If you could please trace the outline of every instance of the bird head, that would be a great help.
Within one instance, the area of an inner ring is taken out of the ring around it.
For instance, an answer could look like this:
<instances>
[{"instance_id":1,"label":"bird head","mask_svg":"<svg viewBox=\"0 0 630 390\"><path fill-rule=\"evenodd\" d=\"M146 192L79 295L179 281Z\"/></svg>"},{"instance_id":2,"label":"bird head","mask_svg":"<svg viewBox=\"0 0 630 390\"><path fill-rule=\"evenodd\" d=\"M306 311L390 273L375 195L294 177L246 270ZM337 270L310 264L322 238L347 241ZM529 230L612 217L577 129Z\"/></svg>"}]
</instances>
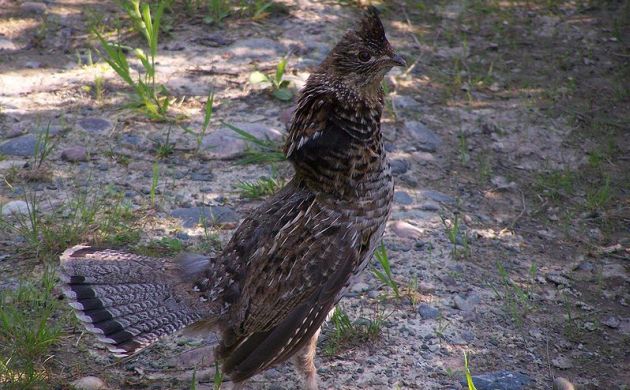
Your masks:
<instances>
[{"instance_id":1,"label":"bird head","mask_svg":"<svg viewBox=\"0 0 630 390\"><path fill-rule=\"evenodd\" d=\"M322 65L325 70L341 80L345 85L360 90L370 90L379 86L385 74L394 66L406 66L405 60L396 53L386 38L383 25L378 15L376 8L369 6L365 12L357 28L347 32L333 49Z\"/></svg>"}]
</instances>

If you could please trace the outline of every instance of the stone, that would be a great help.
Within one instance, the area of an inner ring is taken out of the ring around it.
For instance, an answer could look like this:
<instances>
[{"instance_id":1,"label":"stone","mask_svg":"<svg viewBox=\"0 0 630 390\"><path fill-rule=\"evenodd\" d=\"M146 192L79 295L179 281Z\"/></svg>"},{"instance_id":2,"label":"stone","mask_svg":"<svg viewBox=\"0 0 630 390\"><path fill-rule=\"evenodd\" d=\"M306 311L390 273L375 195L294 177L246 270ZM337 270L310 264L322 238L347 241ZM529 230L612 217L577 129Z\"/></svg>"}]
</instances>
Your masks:
<instances>
[{"instance_id":1,"label":"stone","mask_svg":"<svg viewBox=\"0 0 630 390\"><path fill-rule=\"evenodd\" d=\"M37 142L36 136L32 134L28 134L10 139L0 144L0 153L7 155L27 157L33 156L34 152L35 146Z\"/></svg>"},{"instance_id":2,"label":"stone","mask_svg":"<svg viewBox=\"0 0 630 390\"><path fill-rule=\"evenodd\" d=\"M209 157L215 159L232 159L242 155L244 151L254 146L243 139L234 131L227 127L222 127L205 136L202 141L202 146ZM234 126L243 130L260 139L266 140L279 141L283 138L284 132L272 127L259 123L253 123L235 122Z\"/></svg>"},{"instance_id":3,"label":"stone","mask_svg":"<svg viewBox=\"0 0 630 390\"><path fill-rule=\"evenodd\" d=\"M562 369L569 369L573 367L573 364L570 358L561 355L551 360L552 365L557 368Z\"/></svg>"},{"instance_id":4,"label":"stone","mask_svg":"<svg viewBox=\"0 0 630 390\"><path fill-rule=\"evenodd\" d=\"M395 191L394 196L394 202L400 204L405 205L409 205L413 203L413 199L412 198L409 194L403 191Z\"/></svg>"},{"instance_id":5,"label":"stone","mask_svg":"<svg viewBox=\"0 0 630 390\"><path fill-rule=\"evenodd\" d=\"M61 155L62 160L72 162L76 162L87 161L88 157L87 148L80 146L75 146L64 149L62 152Z\"/></svg>"},{"instance_id":6,"label":"stone","mask_svg":"<svg viewBox=\"0 0 630 390\"><path fill-rule=\"evenodd\" d=\"M438 317L440 313L438 309L430 305L423 303L421 303L418 307L417 311L423 319L434 319Z\"/></svg>"},{"instance_id":7,"label":"stone","mask_svg":"<svg viewBox=\"0 0 630 390\"><path fill-rule=\"evenodd\" d=\"M407 132L417 146L420 151L429 152L434 153L441 146L442 142L441 138L433 131L428 128L425 124L417 121L405 121L404 125Z\"/></svg>"},{"instance_id":8,"label":"stone","mask_svg":"<svg viewBox=\"0 0 630 390\"><path fill-rule=\"evenodd\" d=\"M464 298L460 295L456 295L453 300L454 306L455 308L465 312L471 312L474 308L480 301L480 297L475 294L472 294L466 298Z\"/></svg>"},{"instance_id":9,"label":"stone","mask_svg":"<svg viewBox=\"0 0 630 390\"><path fill-rule=\"evenodd\" d=\"M2 216L7 216L23 214L29 214L29 207L25 201L17 200L14 201L10 201L0 207L2 212Z\"/></svg>"},{"instance_id":10,"label":"stone","mask_svg":"<svg viewBox=\"0 0 630 390\"><path fill-rule=\"evenodd\" d=\"M405 173L409 169L410 165L408 161L403 159L391 159L390 163L392 174L396 175L400 175Z\"/></svg>"},{"instance_id":11,"label":"stone","mask_svg":"<svg viewBox=\"0 0 630 390\"><path fill-rule=\"evenodd\" d=\"M27 13L37 14L41 14L46 13L47 9L47 8L46 4L38 2L32 2L28 1L30 2L23 2L20 6L20 10Z\"/></svg>"},{"instance_id":12,"label":"stone","mask_svg":"<svg viewBox=\"0 0 630 390\"><path fill-rule=\"evenodd\" d=\"M516 188L516 183L512 181L507 180L504 176L496 176L491 179L491 183L495 186L497 190L507 190Z\"/></svg>"},{"instance_id":13,"label":"stone","mask_svg":"<svg viewBox=\"0 0 630 390\"><path fill-rule=\"evenodd\" d=\"M353 284L351 288L351 291L355 293L359 293L367 291L371 288L370 287L367 283L362 282L358 282L358 283Z\"/></svg>"},{"instance_id":14,"label":"stone","mask_svg":"<svg viewBox=\"0 0 630 390\"><path fill-rule=\"evenodd\" d=\"M392 95L391 99L393 107L396 112L407 109L416 109L420 107L420 103L416 101L416 100L409 96L401 95Z\"/></svg>"},{"instance_id":15,"label":"stone","mask_svg":"<svg viewBox=\"0 0 630 390\"><path fill-rule=\"evenodd\" d=\"M553 382L553 390L575 390L575 386L567 379L562 377L556 377Z\"/></svg>"},{"instance_id":16,"label":"stone","mask_svg":"<svg viewBox=\"0 0 630 390\"><path fill-rule=\"evenodd\" d=\"M191 228L196 226L205 219L207 225L217 224L236 223L239 219L239 215L232 209L226 206L210 206L208 207L202 207L180 208L173 210L170 215L181 220L184 227Z\"/></svg>"},{"instance_id":17,"label":"stone","mask_svg":"<svg viewBox=\"0 0 630 390\"><path fill-rule=\"evenodd\" d=\"M28 61L26 62L25 62L24 66L29 69L37 69L41 68L41 63L40 63L36 61Z\"/></svg>"},{"instance_id":18,"label":"stone","mask_svg":"<svg viewBox=\"0 0 630 390\"><path fill-rule=\"evenodd\" d=\"M78 125L84 130L90 133L103 133L112 129L114 124L108 120L103 118L93 117L85 118L78 121Z\"/></svg>"},{"instance_id":19,"label":"stone","mask_svg":"<svg viewBox=\"0 0 630 390\"><path fill-rule=\"evenodd\" d=\"M248 38L236 41L226 50L231 55L230 62L248 62L252 60L265 60L276 59L286 51L283 45L269 38Z\"/></svg>"},{"instance_id":20,"label":"stone","mask_svg":"<svg viewBox=\"0 0 630 390\"><path fill-rule=\"evenodd\" d=\"M191 180L196 181L204 181L206 182L214 180L214 175L210 172L194 172L192 173L191 174Z\"/></svg>"},{"instance_id":21,"label":"stone","mask_svg":"<svg viewBox=\"0 0 630 390\"><path fill-rule=\"evenodd\" d=\"M611 328L616 329L620 327L621 322L618 317L613 316L609 316L603 321L601 322L605 325Z\"/></svg>"},{"instance_id":22,"label":"stone","mask_svg":"<svg viewBox=\"0 0 630 390\"><path fill-rule=\"evenodd\" d=\"M518 390L527 389L527 386L532 379L528 376L521 373L509 371L499 371L490 373L474 375L472 377L473 382L477 390ZM466 381L465 377L459 381L463 386L467 387Z\"/></svg>"},{"instance_id":23,"label":"stone","mask_svg":"<svg viewBox=\"0 0 630 390\"><path fill-rule=\"evenodd\" d=\"M87 376L76 380L70 383L73 388L79 390L106 390L107 386L104 381L97 377L93 376Z\"/></svg>"},{"instance_id":24,"label":"stone","mask_svg":"<svg viewBox=\"0 0 630 390\"><path fill-rule=\"evenodd\" d=\"M424 231L421 229L410 224L406 222L400 221L396 221L389 224L389 228L391 229L393 233L402 238L418 239L423 235Z\"/></svg>"},{"instance_id":25,"label":"stone","mask_svg":"<svg viewBox=\"0 0 630 390\"><path fill-rule=\"evenodd\" d=\"M5 38L0 37L0 51L5 51L17 50L18 48L13 42Z\"/></svg>"},{"instance_id":26,"label":"stone","mask_svg":"<svg viewBox=\"0 0 630 390\"><path fill-rule=\"evenodd\" d=\"M434 201L437 202L449 204L455 204L456 202L454 198L450 196L437 191L431 190L421 190L420 195L424 197Z\"/></svg>"}]
</instances>

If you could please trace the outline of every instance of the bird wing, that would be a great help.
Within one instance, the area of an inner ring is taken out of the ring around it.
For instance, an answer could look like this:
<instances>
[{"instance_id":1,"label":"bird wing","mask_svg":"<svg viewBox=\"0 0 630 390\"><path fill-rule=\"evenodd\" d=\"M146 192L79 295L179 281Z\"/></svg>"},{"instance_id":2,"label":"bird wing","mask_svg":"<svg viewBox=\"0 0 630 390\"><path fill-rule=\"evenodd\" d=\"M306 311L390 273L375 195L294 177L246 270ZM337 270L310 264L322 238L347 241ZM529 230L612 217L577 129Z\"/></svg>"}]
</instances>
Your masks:
<instances>
[{"instance_id":1,"label":"bird wing","mask_svg":"<svg viewBox=\"0 0 630 390\"><path fill-rule=\"evenodd\" d=\"M233 378L246 377L290 356L312 337L335 304L341 290L347 283L361 257L361 240L358 233L337 213L322 205L322 201L305 190L301 192L293 190L293 195L278 196L272 204L265 204L251 218L265 218L261 212L275 222L268 231L257 235L261 240L247 251L240 250L242 256L239 260L246 265L245 275L240 284L240 296L232 306L231 327L225 334L222 355L226 357L223 368ZM257 233L255 228L245 228L243 233ZM274 204L278 205L278 209L270 210ZM240 251L235 247L234 252Z\"/></svg>"},{"instance_id":2,"label":"bird wing","mask_svg":"<svg viewBox=\"0 0 630 390\"><path fill-rule=\"evenodd\" d=\"M316 139L320 137L328 125L329 115L331 111L331 107L334 103L331 96L317 89L307 85L300 97L299 101L292 119L285 150L287 158L291 158L294 152L300 149L308 142Z\"/></svg>"}]
</instances>

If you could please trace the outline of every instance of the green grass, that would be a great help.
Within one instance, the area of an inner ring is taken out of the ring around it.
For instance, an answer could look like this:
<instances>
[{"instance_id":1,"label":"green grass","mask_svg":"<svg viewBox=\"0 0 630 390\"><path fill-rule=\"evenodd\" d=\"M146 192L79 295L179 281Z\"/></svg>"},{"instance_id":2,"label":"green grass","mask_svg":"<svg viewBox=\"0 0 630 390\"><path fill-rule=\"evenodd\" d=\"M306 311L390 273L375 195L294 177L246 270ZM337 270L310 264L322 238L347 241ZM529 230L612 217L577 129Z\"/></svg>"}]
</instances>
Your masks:
<instances>
[{"instance_id":1,"label":"green grass","mask_svg":"<svg viewBox=\"0 0 630 390\"><path fill-rule=\"evenodd\" d=\"M381 335L383 325L386 318L377 307L372 318L368 319L362 318L356 321L351 321L347 314L338 305L335 309L329 323L331 330L323 347L324 354L328 356L334 356L342 350L377 340Z\"/></svg>"},{"instance_id":2,"label":"green grass","mask_svg":"<svg viewBox=\"0 0 630 390\"><path fill-rule=\"evenodd\" d=\"M238 162L242 164L265 164L283 161L285 161L286 157L282 151L280 143L266 139L259 138L246 131L226 122L221 123L226 126L237 134L242 139L252 146L245 151L243 157Z\"/></svg>"},{"instance_id":3,"label":"green grass","mask_svg":"<svg viewBox=\"0 0 630 390\"><path fill-rule=\"evenodd\" d=\"M242 198L253 199L258 199L266 197L273 194L283 187L285 183L283 179L280 179L272 175L272 177L262 177L254 181L243 181L237 184L237 189Z\"/></svg>"},{"instance_id":4,"label":"green grass","mask_svg":"<svg viewBox=\"0 0 630 390\"><path fill-rule=\"evenodd\" d=\"M157 257L173 256L185 250L186 248L183 242L177 238L163 237L164 238L149 241L146 245L143 245L136 248L135 252L148 256Z\"/></svg>"},{"instance_id":5,"label":"green grass","mask_svg":"<svg viewBox=\"0 0 630 390\"><path fill-rule=\"evenodd\" d=\"M53 356L50 349L59 340L61 329L51 321L59 302L52 296L52 290L55 284L55 279L53 271L47 269L39 281L35 282L22 281L15 290L0 290L0 387L4 389L19 389L44 388L49 385L48 378L47 365Z\"/></svg>"},{"instance_id":6,"label":"green grass","mask_svg":"<svg viewBox=\"0 0 630 390\"><path fill-rule=\"evenodd\" d=\"M466 352L464 352L464 358L465 374L468 390L476 390L476 388L474 384L469 366L469 364L468 357Z\"/></svg>"},{"instance_id":7,"label":"green grass","mask_svg":"<svg viewBox=\"0 0 630 390\"><path fill-rule=\"evenodd\" d=\"M181 126L185 132L194 136L196 141L196 148L195 152L198 153L200 151L203 139L205 136L211 119L213 114L214 97L214 93L212 90L208 95L208 96L204 105L204 118L202 126L200 130L196 132L189 128L185 126Z\"/></svg>"},{"instance_id":8,"label":"green grass","mask_svg":"<svg viewBox=\"0 0 630 390\"><path fill-rule=\"evenodd\" d=\"M152 14L149 4L140 4L140 0L124 0L121 4L131 21L134 29L137 33L144 37L149 50L148 56L141 48L135 48L133 52L136 60L140 61L143 71L136 78L132 74L126 52L130 49L119 43L110 43L99 29L94 28L91 32L95 34L103 49L102 57L107 63L135 92L135 106L142 109L149 118L157 120L166 120L170 103L168 91L163 85L156 83L156 62L160 25L165 8L170 4L170 0L158 0L157 10Z\"/></svg>"},{"instance_id":9,"label":"green grass","mask_svg":"<svg viewBox=\"0 0 630 390\"><path fill-rule=\"evenodd\" d=\"M499 281L497 285L490 285L497 299L502 302L504 311L513 321L517 326L522 327L527 316L533 309L533 305L531 301L529 288L521 286L513 281L502 262L497 262L496 264ZM535 263L533 262L529 272L531 280L534 279L537 272Z\"/></svg>"},{"instance_id":10,"label":"green grass","mask_svg":"<svg viewBox=\"0 0 630 390\"><path fill-rule=\"evenodd\" d=\"M463 230L461 222L459 218L459 214L455 213L453 220L448 220L442 214L440 217L444 226L446 236L451 244L451 257L454 259L468 258L471 254L471 250L466 232Z\"/></svg>"},{"instance_id":11,"label":"green grass","mask_svg":"<svg viewBox=\"0 0 630 390\"><path fill-rule=\"evenodd\" d=\"M393 292L396 299L400 299L401 297L400 291L397 283L394 279L391 271L391 267L388 255L385 247L381 242L381 245L375 250L374 255L377 260L379 265L381 269L374 267L372 270L372 272L377 279L382 283L391 288Z\"/></svg>"},{"instance_id":12,"label":"green grass","mask_svg":"<svg viewBox=\"0 0 630 390\"><path fill-rule=\"evenodd\" d=\"M224 18L230 15L230 2L227 0L206 0L207 6L207 13L204 17L204 22L208 24L220 25Z\"/></svg>"}]
</instances>

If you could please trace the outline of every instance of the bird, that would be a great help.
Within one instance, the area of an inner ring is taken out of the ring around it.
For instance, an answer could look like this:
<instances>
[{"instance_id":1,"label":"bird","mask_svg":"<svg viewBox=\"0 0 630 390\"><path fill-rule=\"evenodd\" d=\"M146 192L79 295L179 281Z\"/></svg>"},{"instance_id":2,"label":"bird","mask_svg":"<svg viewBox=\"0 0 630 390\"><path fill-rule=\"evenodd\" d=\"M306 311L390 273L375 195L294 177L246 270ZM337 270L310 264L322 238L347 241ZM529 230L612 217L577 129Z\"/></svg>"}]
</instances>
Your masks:
<instances>
[{"instance_id":1,"label":"bird","mask_svg":"<svg viewBox=\"0 0 630 390\"><path fill-rule=\"evenodd\" d=\"M294 176L284 187L253 210L241 223L221 253L213 257L200 254L183 254L173 258L153 258L117 250L78 245L67 250L60 256L60 278L65 296L81 323L117 356L130 356L153 344L162 337L184 329L203 334L214 332L221 336L214 353L223 373L240 389L251 377L291 358L302 378L306 389L317 389L319 381L314 361L320 328L350 285L365 268L382 237L392 205L394 185L381 130L381 117L384 105L383 78L394 66L406 66L404 58L396 53L388 41L376 7L367 7L355 28L345 33L323 61L310 75L299 96L286 139L284 153L294 169Z\"/></svg>"}]
</instances>

